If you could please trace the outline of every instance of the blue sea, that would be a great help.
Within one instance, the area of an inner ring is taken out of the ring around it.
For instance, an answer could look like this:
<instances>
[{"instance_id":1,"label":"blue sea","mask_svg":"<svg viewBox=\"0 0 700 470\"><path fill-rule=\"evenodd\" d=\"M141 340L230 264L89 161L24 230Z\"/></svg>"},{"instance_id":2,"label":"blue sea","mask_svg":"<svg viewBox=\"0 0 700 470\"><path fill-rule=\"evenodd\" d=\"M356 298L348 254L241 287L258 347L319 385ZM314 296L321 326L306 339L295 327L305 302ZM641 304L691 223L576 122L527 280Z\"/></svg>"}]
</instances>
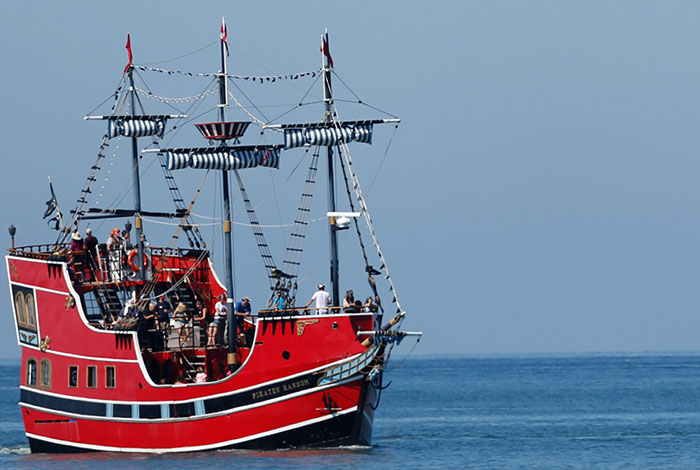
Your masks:
<instances>
[{"instance_id":1,"label":"blue sea","mask_svg":"<svg viewBox=\"0 0 700 470\"><path fill-rule=\"evenodd\" d=\"M17 405L19 366L8 362L0 363L0 468L5 469L164 469L364 469L571 469L679 469L700 468L700 354L630 354L608 355L453 357L410 357L402 362L397 349L383 383L391 383L383 393L375 423L374 446L318 450L230 451L169 455L127 455L104 453L72 455L30 455Z\"/></svg>"}]
</instances>

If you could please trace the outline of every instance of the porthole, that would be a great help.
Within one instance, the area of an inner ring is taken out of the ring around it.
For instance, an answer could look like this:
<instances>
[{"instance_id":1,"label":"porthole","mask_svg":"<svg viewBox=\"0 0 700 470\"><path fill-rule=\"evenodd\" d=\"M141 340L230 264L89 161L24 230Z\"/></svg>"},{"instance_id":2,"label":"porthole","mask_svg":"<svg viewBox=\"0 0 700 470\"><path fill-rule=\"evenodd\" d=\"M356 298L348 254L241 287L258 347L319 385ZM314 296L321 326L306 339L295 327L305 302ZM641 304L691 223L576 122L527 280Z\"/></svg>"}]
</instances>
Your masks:
<instances>
[{"instance_id":1,"label":"porthole","mask_svg":"<svg viewBox=\"0 0 700 470\"><path fill-rule=\"evenodd\" d=\"M283 350L282 356L284 360L288 360L290 357L291 356L289 352L285 350L284 352Z\"/></svg>"}]
</instances>

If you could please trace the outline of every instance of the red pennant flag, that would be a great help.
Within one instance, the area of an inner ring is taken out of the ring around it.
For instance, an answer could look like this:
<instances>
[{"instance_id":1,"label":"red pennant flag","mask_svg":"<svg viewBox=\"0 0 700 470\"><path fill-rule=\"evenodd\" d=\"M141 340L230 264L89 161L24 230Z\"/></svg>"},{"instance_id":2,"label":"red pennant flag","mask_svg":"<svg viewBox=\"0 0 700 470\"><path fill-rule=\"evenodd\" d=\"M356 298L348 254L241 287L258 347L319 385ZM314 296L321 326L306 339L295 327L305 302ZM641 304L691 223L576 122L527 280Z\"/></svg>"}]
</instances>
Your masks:
<instances>
[{"instance_id":1,"label":"red pennant flag","mask_svg":"<svg viewBox=\"0 0 700 470\"><path fill-rule=\"evenodd\" d=\"M322 41L321 47L320 51L324 53L324 55L328 58L328 62L331 68L334 68L333 60L330 54L328 44L324 37Z\"/></svg>"},{"instance_id":2,"label":"red pennant flag","mask_svg":"<svg viewBox=\"0 0 700 470\"><path fill-rule=\"evenodd\" d=\"M130 35L131 34L127 33L127 39L126 46L125 46L128 52L129 61L126 67L125 67L123 75L125 74L132 65L133 59L131 46L130 41Z\"/></svg>"},{"instance_id":3,"label":"red pennant flag","mask_svg":"<svg viewBox=\"0 0 700 470\"><path fill-rule=\"evenodd\" d=\"M226 26L224 17L222 17L221 32L221 39L223 42L226 52L227 57L229 56L229 52L227 42L227 28Z\"/></svg>"}]
</instances>

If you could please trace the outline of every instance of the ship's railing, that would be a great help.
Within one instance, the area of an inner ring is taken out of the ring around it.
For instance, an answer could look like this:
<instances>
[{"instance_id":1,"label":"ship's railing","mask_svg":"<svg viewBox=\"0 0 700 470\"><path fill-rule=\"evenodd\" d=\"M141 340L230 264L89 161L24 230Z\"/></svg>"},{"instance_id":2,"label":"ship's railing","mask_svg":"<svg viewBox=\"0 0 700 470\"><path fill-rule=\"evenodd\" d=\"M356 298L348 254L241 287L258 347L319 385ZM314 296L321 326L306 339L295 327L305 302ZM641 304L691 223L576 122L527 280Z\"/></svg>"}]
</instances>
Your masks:
<instances>
[{"instance_id":1,"label":"ship's railing","mask_svg":"<svg viewBox=\"0 0 700 470\"><path fill-rule=\"evenodd\" d=\"M22 246L9 249L10 255L59 262L67 262L76 275L73 281L91 283L101 283L126 280L130 273L129 258L135 247L130 247L115 254L107 250L105 245L101 244L98 248L98 255L95 260L86 250L78 251L70 251L67 243L58 244L52 243ZM153 269L160 269L179 276L188 272L190 280L197 281L207 281L208 264L201 262L192 270L193 259L200 257L202 250L162 247L149 247L148 252L151 263Z\"/></svg>"},{"instance_id":2,"label":"ship's railing","mask_svg":"<svg viewBox=\"0 0 700 470\"><path fill-rule=\"evenodd\" d=\"M15 247L8 250L12 256L20 256L38 259L48 259L52 256L59 256L59 252L62 250L68 250L69 244L60 244L52 243L50 244L42 244L30 245L19 247Z\"/></svg>"},{"instance_id":3,"label":"ship's railing","mask_svg":"<svg viewBox=\"0 0 700 470\"><path fill-rule=\"evenodd\" d=\"M351 307L344 308L339 306L330 306L325 308L305 307L278 309L263 309L258 311L258 317L262 318L278 316L296 316L309 315L328 314L351 313L377 313L373 311L370 311L363 307L358 309Z\"/></svg>"}]
</instances>

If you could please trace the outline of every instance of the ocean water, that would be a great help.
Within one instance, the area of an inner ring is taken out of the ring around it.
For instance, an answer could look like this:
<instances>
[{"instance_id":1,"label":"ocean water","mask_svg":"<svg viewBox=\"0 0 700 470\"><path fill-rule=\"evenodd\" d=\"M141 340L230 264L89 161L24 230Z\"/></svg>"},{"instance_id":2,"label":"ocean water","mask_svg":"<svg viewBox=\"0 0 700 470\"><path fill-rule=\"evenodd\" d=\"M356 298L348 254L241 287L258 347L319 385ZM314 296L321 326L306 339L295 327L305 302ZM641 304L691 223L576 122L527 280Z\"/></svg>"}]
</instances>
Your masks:
<instances>
[{"instance_id":1,"label":"ocean water","mask_svg":"<svg viewBox=\"0 0 700 470\"><path fill-rule=\"evenodd\" d=\"M383 469L441 468L452 469L700 469L700 354L459 357L412 358L391 363L384 384L392 383L383 393L376 420L373 447L310 450L232 451L166 455L129 455L102 453L71 455L30 455L17 405L19 366L0 362L0 469L163 469L349 469L372 468ZM394 359L400 359L401 349L396 349Z\"/></svg>"}]
</instances>

